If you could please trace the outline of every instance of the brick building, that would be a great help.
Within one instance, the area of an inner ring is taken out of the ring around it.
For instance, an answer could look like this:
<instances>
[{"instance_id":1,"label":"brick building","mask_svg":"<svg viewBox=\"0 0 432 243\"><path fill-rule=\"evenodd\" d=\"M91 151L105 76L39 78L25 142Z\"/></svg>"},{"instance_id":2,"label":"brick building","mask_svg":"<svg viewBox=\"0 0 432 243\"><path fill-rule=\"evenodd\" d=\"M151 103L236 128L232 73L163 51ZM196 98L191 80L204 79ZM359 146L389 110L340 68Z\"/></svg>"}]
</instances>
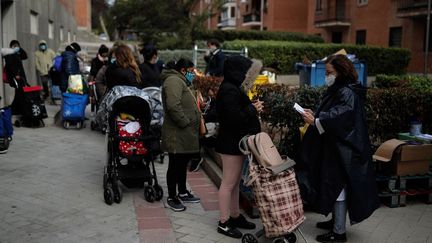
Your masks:
<instances>
[{"instance_id":1,"label":"brick building","mask_svg":"<svg viewBox=\"0 0 432 243\"><path fill-rule=\"evenodd\" d=\"M34 53L40 40L46 40L50 48L56 51L59 47L61 43L69 43L77 40L78 24L88 28L92 26L87 23L91 16L89 13L90 9L84 9L90 6L90 0L1 0L0 29L0 41L1 47L8 47L11 40L15 39L20 41L22 47L28 54L28 59L23 62L29 84L37 84L37 79L35 67ZM3 88L8 89L8 86L0 85L0 94L3 98L0 102L0 106L5 100L9 100L14 95L10 95L12 91L4 92ZM0 66L2 64L0 58Z\"/></svg>"},{"instance_id":2,"label":"brick building","mask_svg":"<svg viewBox=\"0 0 432 243\"><path fill-rule=\"evenodd\" d=\"M427 0L377 0L373 1L363 0L226 0L222 12L214 17L207 20L206 29L254 29L259 30L300 32L321 35L326 42L341 43L363 44L387 47L400 47L409 49L412 53L412 59L407 71L420 73L424 71L424 66L426 26ZM199 13L206 9L213 0L199 0L195 6L194 12ZM429 57L429 70L432 65L432 57ZM432 50L432 37L430 45Z\"/></svg>"}]
</instances>

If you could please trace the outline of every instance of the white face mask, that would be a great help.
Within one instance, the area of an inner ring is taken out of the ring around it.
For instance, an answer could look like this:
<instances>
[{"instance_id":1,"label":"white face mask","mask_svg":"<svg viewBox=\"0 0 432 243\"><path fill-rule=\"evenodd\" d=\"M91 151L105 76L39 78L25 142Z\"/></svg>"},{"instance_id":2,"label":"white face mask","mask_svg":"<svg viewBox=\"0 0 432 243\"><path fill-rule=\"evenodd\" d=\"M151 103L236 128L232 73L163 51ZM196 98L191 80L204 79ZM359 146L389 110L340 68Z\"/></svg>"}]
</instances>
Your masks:
<instances>
[{"instance_id":1,"label":"white face mask","mask_svg":"<svg viewBox=\"0 0 432 243\"><path fill-rule=\"evenodd\" d=\"M328 75L326 75L325 78L325 82L328 87L332 86L335 82L336 76L332 74Z\"/></svg>"}]
</instances>

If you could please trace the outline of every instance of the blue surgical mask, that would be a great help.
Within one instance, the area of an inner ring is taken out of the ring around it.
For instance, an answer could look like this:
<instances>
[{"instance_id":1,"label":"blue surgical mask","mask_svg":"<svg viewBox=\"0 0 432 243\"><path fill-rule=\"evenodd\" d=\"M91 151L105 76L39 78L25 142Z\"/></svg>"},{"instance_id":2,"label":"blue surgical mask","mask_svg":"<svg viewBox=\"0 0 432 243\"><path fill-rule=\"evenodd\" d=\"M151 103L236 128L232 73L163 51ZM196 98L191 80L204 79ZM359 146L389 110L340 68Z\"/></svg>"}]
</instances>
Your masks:
<instances>
[{"instance_id":1,"label":"blue surgical mask","mask_svg":"<svg viewBox=\"0 0 432 243\"><path fill-rule=\"evenodd\" d=\"M40 45L40 50L44 51L45 50L47 49L47 46L45 45Z\"/></svg>"},{"instance_id":2,"label":"blue surgical mask","mask_svg":"<svg viewBox=\"0 0 432 243\"><path fill-rule=\"evenodd\" d=\"M13 48L14 52L17 53L20 51L20 47L17 47Z\"/></svg>"},{"instance_id":3,"label":"blue surgical mask","mask_svg":"<svg viewBox=\"0 0 432 243\"><path fill-rule=\"evenodd\" d=\"M191 84L195 77L195 73L191 72L187 71L189 72L186 72L185 77L188 84L189 85Z\"/></svg>"},{"instance_id":4,"label":"blue surgical mask","mask_svg":"<svg viewBox=\"0 0 432 243\"><path fill-rule=\"evenodd\" d=\"M110 62L113 64L115 64L116 60L116 58L111 58Z\"/></svg>"}]
</instances>

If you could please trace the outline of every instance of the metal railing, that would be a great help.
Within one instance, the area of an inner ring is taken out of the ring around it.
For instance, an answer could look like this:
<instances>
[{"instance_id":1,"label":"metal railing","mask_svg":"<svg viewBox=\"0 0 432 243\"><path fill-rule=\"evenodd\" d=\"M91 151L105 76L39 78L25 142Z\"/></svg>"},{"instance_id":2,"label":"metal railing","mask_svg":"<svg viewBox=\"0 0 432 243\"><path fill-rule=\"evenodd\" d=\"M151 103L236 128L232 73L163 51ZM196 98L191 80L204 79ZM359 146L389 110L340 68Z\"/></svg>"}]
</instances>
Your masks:
<instances>
[{"instance_id":1,"label":"metal railing","mask_svg":"<svg viewBox=\"0 0 432 243\"><path fill-rule=\"evenodd\" d=\"M422 8L427 8L428 1L426 0L398 0L397 3L397 8L399 11L404 10L412 10Z\"/></svg>"},{"instance_id":2,"label":"metal railing","mask_svg":"<svg viewBox=\"0 0 432 243\"><path fill-rule=\"evenodd\" d=\"M261 19L260 15L256 14L247 14L249 15L244 15L243 18L243 23L258 22L262 21L261 20Z\"/></svg>"}]
</instances>

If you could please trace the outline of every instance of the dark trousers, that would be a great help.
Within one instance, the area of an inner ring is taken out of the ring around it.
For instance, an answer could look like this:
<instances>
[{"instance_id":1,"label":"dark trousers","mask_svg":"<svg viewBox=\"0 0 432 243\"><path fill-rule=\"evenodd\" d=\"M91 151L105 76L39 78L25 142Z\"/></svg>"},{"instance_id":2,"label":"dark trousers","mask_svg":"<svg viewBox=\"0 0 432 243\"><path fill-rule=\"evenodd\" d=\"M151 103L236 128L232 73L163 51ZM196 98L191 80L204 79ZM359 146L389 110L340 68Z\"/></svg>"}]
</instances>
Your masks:
<instances>
[{"instance_id":1,"label":"dark trousers","mask_svg":"<svg viewBox=\"0 0 432 243\"><path fill-rule=\"evenodd\" d=\"M48 75L41 75L40 78L41 83L43 87L43 94L44 92L43 97L44 99L48 97L49 97L49 85L48 87L49 81L50 79Z\"/></svg>"},{"instance_id":2,"label":"dark trousers","mask_svg":"<svg viewBox=\"0 0 432 243\"><path fill-rule=\"evenodd\" d=\"M178 188L178 193L182 194L186 193L186 189L187 167L188 163L194 154L175 154L169 153L169 161L167 173L167 177L168 195L171 198L175 198L177 195L177 186Z\"/></svg>"}]
</instances>

